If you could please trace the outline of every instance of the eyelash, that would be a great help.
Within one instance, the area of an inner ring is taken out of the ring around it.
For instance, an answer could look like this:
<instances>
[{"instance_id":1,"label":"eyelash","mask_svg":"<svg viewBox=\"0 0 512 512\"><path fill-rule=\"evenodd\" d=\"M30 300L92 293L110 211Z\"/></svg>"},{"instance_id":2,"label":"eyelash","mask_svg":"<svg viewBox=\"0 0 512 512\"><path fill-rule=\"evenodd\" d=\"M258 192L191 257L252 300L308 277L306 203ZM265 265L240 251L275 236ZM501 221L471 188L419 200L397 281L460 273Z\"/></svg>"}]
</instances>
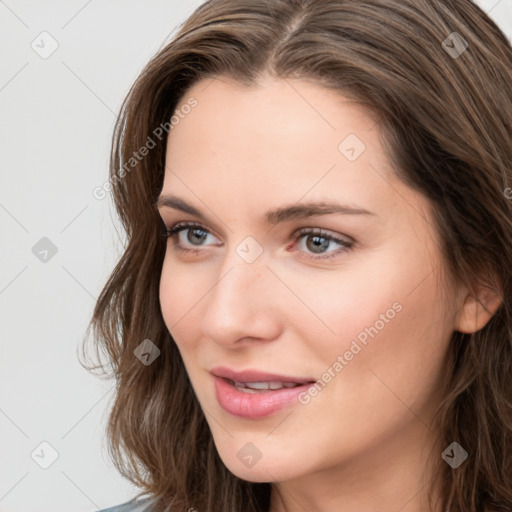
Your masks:
<instances>
[{"instance_id":1,"label":"eyelash","mask_svg":"<svg viewBox=\"0 0 512 512\"><path fill-rule=\"evenodd\" d=\"M334 236L327 232L319 228L302 228L294 233L289 240L296 242L306 235L313 235L324 238L330 242L335 242L343 246L339 249L326 254L328 255L307 256L308 259L317 260L324 260L335 257L344 252L350 251L354 247L354 242L347 241ZM173 248L181 253L196 254L202 253L203 249L188 249L181 246L176 240L176 235L180 232L188 229L195 228L202 230L208 234L213 234L203 226L194 222L182 222L175 224L171 229L165 228L162 236L166 239L173 238Z\"/></svg>"}]
</instances>

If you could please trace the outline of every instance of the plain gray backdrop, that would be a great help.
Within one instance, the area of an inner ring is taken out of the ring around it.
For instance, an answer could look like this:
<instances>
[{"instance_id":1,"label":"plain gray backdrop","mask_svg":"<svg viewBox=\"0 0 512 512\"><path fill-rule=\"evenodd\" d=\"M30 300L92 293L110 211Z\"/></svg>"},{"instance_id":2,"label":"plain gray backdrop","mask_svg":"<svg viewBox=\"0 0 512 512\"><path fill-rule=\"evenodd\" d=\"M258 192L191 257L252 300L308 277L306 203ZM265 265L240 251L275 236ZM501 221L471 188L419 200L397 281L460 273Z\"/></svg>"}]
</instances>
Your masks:
<instances>
[{"instance_id":1,"label":"plain gray backdrop","mask_svg":"<svg viewBox=\"0 0 512 512\"><path fill-rule=\"evenodd\" d=\"M137 490L118 475L106 452L104 437L105 420L113 399L112 382L98 379L84 370L77 361L77 347L81 344L96 298L120 254L123 238L109 196L102 200L93 197L93 190L108 180L108 163L112 131L122 100L149 58L165 44L201 1L75 0L65 2L0 0L0 46L1 50L0 97L1 176L0 215L3 255L0 278L1 342L0 373L0 512L90 512L130 500ZM478 2L512 39L512 0L482 0Z\"/></svg>"}]
</instances>

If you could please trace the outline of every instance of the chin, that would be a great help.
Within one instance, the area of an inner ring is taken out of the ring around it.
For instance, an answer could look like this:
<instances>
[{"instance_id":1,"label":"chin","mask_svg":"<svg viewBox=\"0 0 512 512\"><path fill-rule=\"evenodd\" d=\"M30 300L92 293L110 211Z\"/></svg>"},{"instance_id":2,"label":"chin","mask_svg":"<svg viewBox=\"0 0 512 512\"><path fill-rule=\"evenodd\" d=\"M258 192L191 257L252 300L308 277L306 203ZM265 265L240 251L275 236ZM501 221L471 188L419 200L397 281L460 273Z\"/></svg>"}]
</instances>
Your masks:
<instances>
[{"instance_id":1,"label":"chin","mask_svg":"<svg viewBox=\"0 0 512 512\"><path fill-rule=\"evenodd\" d=\"M244 480L255 483L283 481L289 480L298 476L298 468L294 461L290 461L268 453L266 456L262 454L260 459L255 462L250 460L244 461L245 454L250 452L250 448L245 447L245 451L238 450L226 454L226 450L218 452L222 461L229 471L237 477Z\"/></svg>"},{"instance_id":2,"label":"chin","mask_svg":"<svg viewBox=\"0 0 512 512\"><path fill-rule=\"evenodd\" d=\"M226 465L229 471L237 477L243 480L255 483L282 481L289 480L292 476L288 474L284 475L270 464L269 469L265 466L257 464L251 468L247 468L242 464L234 462L232 465Z\"/></svg>"}]
</instances>

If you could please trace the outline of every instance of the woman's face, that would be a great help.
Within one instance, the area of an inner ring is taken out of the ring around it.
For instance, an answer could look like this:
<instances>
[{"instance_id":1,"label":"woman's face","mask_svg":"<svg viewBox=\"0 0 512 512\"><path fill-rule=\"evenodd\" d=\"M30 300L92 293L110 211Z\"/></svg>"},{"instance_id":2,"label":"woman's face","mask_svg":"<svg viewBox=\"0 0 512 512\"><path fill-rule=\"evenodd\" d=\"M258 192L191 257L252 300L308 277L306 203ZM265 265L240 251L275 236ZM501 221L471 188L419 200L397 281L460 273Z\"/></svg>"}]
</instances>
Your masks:
<instances>
[{"instance_id":1,"label":"woman's face","mask_svg":"<svg viewBox=\"0 0 512 512\"><path fill-rule=\"evenodd\" d=\"M283 481L334 470L354 480L363 469L367 479L372 471L418 472L421 448L433 435L426 426L438 401L450 335L455 328L461 296L459 290L444 280L438 240L427 200L396 179L379 140L379 126L366 110L334 92L305 81L266 79L259 87L246 88L224 79L200 81L186 93L181 106L192 97L198 102L170 131L167 149L165 177L159 205L160 214L169 230L179 223L189 223L169 239L161 275L160 298L164 320L179 349L194 390L204 412L222 460L233 474L250 481ZM217 375L229 376L228 371L241 372L230 380L258 383L243 390Z\"/></svg>"}]
</instances>

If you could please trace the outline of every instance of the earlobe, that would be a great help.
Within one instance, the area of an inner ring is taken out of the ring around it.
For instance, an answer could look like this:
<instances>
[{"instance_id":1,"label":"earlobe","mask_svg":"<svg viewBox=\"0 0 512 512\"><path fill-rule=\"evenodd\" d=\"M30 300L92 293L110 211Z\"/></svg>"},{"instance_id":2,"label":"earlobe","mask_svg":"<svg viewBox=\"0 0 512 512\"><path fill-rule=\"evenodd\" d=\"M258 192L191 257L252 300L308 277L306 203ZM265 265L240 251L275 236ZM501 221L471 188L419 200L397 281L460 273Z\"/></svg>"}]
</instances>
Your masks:
<instances>
[{"instance_id":1,"label":"earlobe","mask_svg":"<svg viewBox=\"0 0 512 512\"><path fill-rule=\"evenodd\" d=\"M456 326L456 330L463 333L473 333L478 331L484 327L499 308L503 301L502 295L497 288L482 287L478 289L476 294L468 292L463 303Z\"/></svg>"}]
</instances>

